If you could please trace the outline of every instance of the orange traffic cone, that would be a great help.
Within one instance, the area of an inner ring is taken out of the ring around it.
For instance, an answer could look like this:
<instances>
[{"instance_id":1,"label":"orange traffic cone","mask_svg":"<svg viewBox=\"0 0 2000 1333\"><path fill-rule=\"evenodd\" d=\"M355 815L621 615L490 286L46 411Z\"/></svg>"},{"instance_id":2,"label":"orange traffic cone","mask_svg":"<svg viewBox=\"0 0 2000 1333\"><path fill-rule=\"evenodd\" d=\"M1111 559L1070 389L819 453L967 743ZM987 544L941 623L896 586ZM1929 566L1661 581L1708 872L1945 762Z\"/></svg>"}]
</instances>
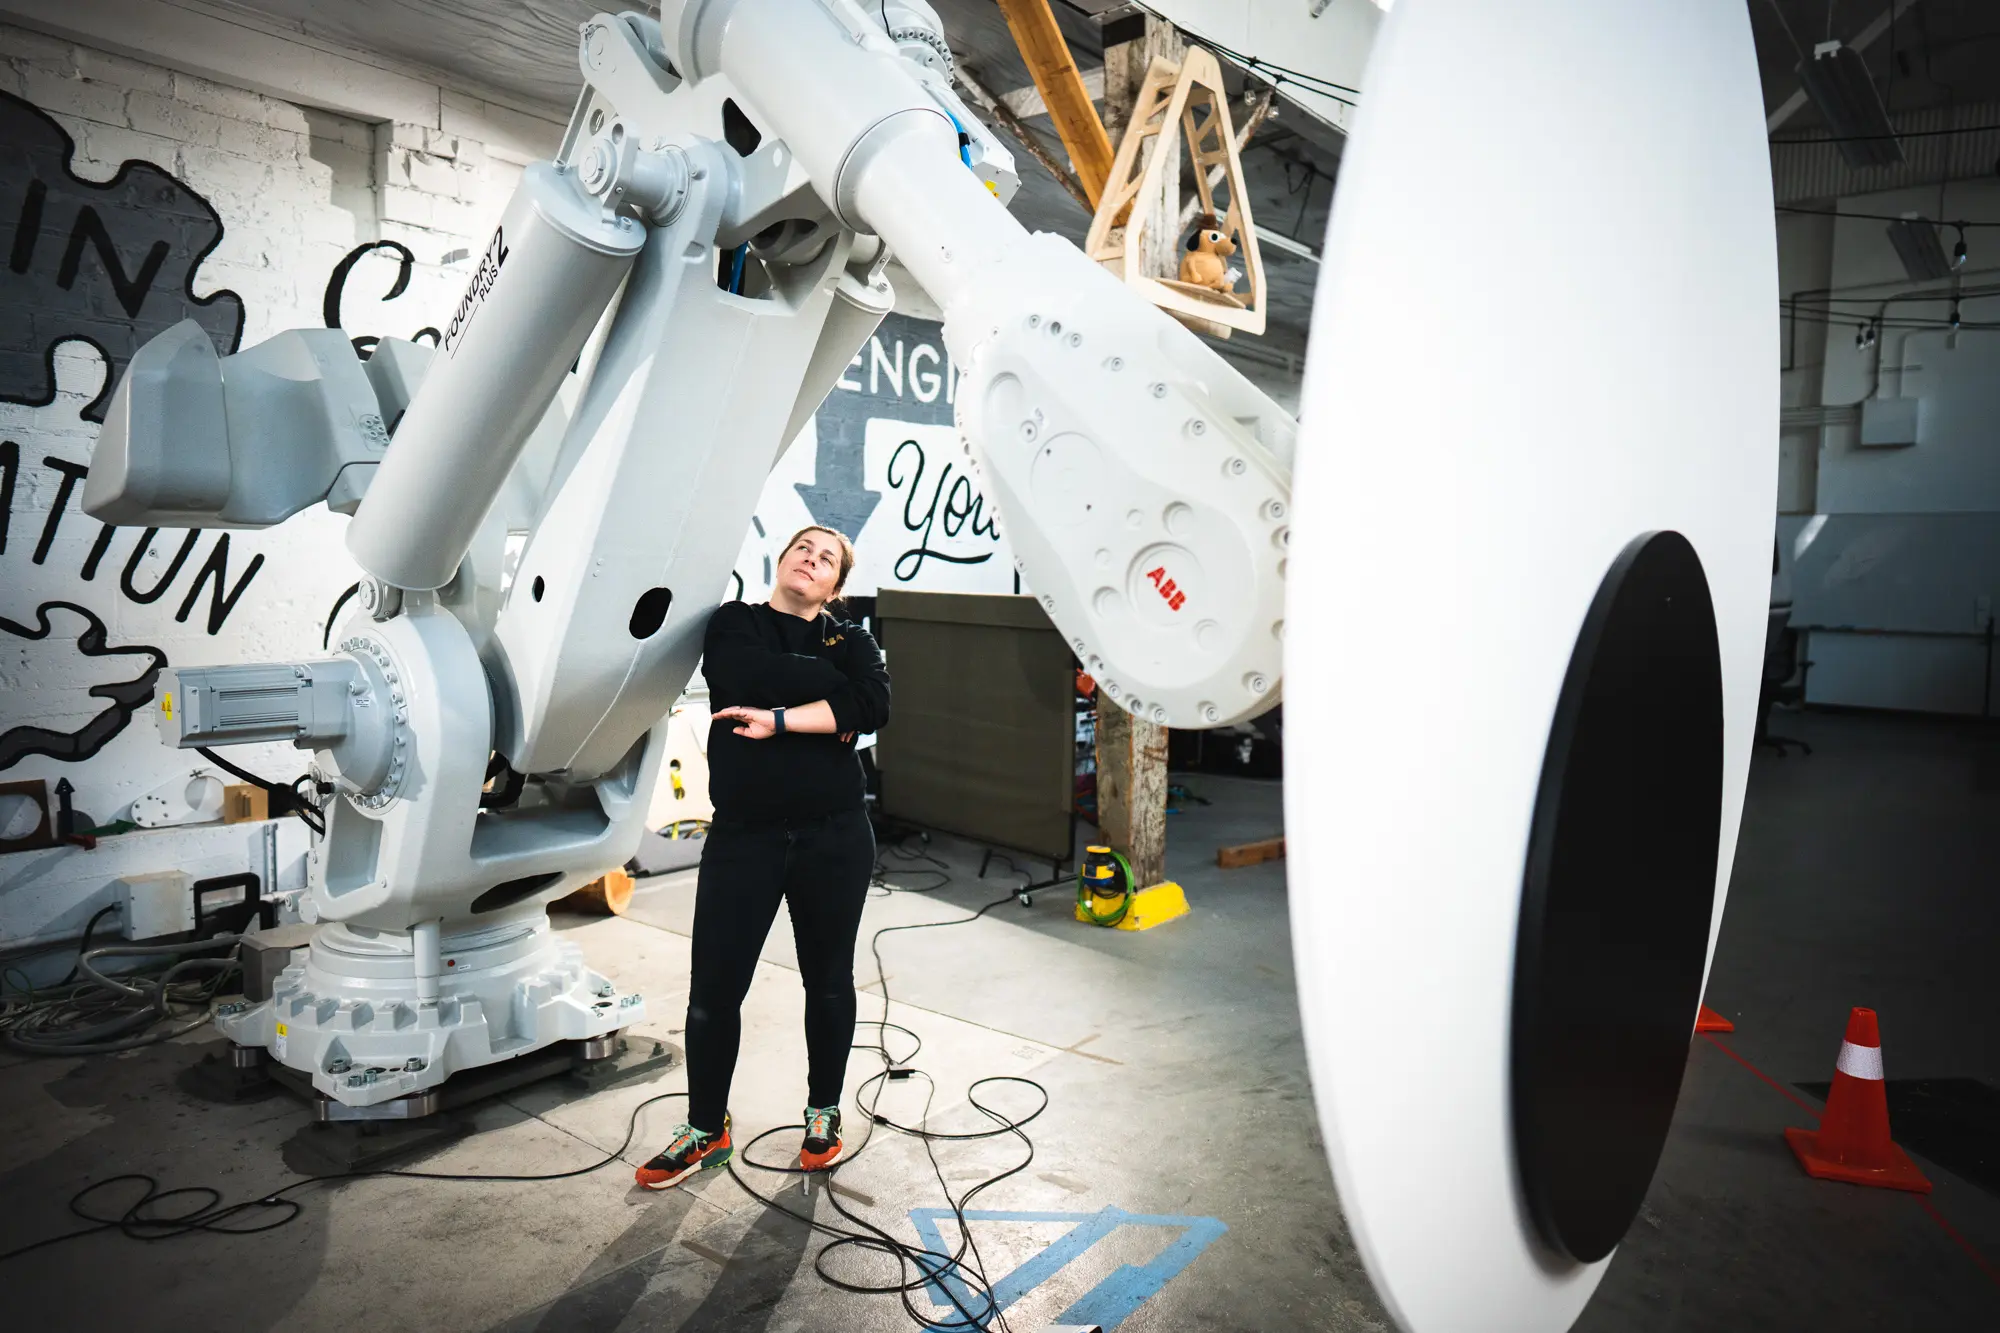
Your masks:
<instances>
[{"instance_id":1,"label":"orange traffic cone","mask_svg":"<svg viewBox=\"0 0 2000 1333\"><path fill-rule=\"evenodd\" d=\"M1876 1013L1872 1009L1856 1007L1851 1013L1818 1132L1788 1127L1784 1136L1809 1176L1926 1193L1933 1187L1906 1154L1891 1141Z\"/></svg>"},{"instance_id":2,"label":"orange traffic cone","mask_svg":"<svg viewBox=\"0 0 2000 1333\"><path fill-rule=\"evenodd\" d=\"M1695 1029L1697 1033L1716 1032L1732 1033L1735 1029L1734 1023L1706 1005L1700 1005Z\"/></svg>"}]
</instances>

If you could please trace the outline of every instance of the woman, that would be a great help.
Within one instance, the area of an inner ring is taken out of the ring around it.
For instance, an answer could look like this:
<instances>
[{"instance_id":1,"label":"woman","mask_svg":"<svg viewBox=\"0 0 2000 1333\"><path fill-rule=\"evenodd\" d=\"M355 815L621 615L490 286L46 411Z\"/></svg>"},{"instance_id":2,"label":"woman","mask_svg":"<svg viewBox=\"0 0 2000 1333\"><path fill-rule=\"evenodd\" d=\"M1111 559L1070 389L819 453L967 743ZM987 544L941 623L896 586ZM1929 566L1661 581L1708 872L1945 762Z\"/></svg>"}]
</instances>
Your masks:
<instances>
[{"instance_id":1,"label":"woman","mask_svg":"<svg viewBox=\"0 0 2000 1333\"><path fill-rule=\"evenodd\" d=\"M811 1171L830 1166L842 1151L839 1101L856 1020L852 969L856 935L875 860L875 842L864 808L864 780L853 737L880 729L888 721L889 679L876 644L866 632L825 612L854 565L853 548L839 532L815 526L800 530L781 557L770 599L763 606L731 601L715 611L705 633L703 670L715 708L708 749L710 793L715 809L700 866L692 944L692 982L685 1032L690 1114L667 1148L636 1171L638 1183L652 1189L670 1188L695 1170L720 1166L732 1154L727 1099L740 1039L740 1007L781 898L788 903L807 1004L808 1094L800 1164Z\"/></svg>"}]
</instances>

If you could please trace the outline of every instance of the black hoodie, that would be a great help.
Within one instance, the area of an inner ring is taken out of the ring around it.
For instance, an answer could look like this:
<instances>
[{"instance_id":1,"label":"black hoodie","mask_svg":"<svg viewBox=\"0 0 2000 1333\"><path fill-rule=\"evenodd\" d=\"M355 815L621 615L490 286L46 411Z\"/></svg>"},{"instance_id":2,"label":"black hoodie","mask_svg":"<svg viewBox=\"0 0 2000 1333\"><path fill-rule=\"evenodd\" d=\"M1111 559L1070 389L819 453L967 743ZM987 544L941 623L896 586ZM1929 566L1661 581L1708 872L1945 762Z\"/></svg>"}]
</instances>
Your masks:
<instances>
[{"instance_id":1,"label":"black hoodie","mask_svg":"<svg viewBox=\"0 0 2000 1333\"><path fill-rule=\"evenodd\" d=\"M877 644L864 629L824 613L811 621L762 605L737 601L723 604L714 612L705 632L703 669L713 711L734 706L789 708L824 700L830 705L839 732L860 735L877 731L889 721L890 680ZM714 720L709 739L710 795L719 821L750 824L797 823L864 809L864 778L854 744L833 734L786 733L758 741L736 735L731 719Z\"/></svg>"}]
</instances>

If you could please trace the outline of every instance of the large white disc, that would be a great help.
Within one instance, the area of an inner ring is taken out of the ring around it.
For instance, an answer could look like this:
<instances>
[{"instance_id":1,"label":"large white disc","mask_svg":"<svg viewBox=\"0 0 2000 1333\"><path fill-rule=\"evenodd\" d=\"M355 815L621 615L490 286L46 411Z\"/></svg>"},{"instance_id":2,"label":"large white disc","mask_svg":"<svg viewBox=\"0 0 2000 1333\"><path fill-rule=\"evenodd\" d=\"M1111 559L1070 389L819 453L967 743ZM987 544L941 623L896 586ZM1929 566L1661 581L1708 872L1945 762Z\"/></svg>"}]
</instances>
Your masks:
<instances>
[{"instance_id":1,"label":"large white disc","mask_svg":"<svg viewBox=\"0 0 2000 1333\"><path fill-rule=\"evenodd\" d=\"M1381 32L1341 174L1315 309L1296 470L1287 618L1287 821L1296 966L1317 1105L1343 1207L1371 1276L1395 1318L1412 1333L1565 1329L1588 1300L1656 1162L1723 903L1746 780L1768 605L1778 438L1778 301L1772 196L1757 67L1744 0L1399 0Z\"/></svg>"}]
</instances>

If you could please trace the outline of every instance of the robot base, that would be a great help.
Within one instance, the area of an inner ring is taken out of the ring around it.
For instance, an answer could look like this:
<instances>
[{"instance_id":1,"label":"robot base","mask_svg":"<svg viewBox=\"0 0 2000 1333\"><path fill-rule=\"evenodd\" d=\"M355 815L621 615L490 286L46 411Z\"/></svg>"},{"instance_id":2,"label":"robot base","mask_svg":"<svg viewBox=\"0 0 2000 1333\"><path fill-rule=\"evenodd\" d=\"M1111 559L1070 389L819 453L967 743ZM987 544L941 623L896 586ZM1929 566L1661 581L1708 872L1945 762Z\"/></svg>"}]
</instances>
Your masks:
<instances>
[{"instance_id":1,"label":"robot base","mask_svg":"<svg viewBox=\"0 0 2000 1333\"><path fill-rule=\"evenodd\" d=\"M428 1094L459 1072L521 1060L556 1044L600 1042L646 1019L642 995L619 992L610 980L586 967L579 946L554 938L544 910L538 906L505 920L447 932L441 943L436 1000L420 1000L411 933L330 924L320 927L308 949L281 972L267 1002L218 1008L216 1027L239 1047L263 1047L273 1067L342 1108L346 1119L380 1106L420 1107ZM377 1113L407 1119L410 1110Z\"/></svg>"},{"instance_id":2,"label":"robot base","mask_svg":"<svg viewBox=\"0 0 2000 1333\"><path fill-rule=\"evenodd\" d=\"M320 1094L304 1074L271 1061L265 1048L236 1046L223 1056L209 1055L189 1073L182 1086L210 1101L243 1102L290 1091L313 1103L316 1119L285 1143L284 1159L293 1170L308 1175L340 1175L371 1170L392 1160L464 1137L476 1128L469 1119L455 1113L530 1084L558 1077L576 1095L585 1095L673 1069L683 1059L680 1048L660 1038L639 1033L613 1033L599 1039L557 1042L529 1055L464 1071L425 1092L363 1107L351 1107Z\"/></svg>"}]
</instances>

